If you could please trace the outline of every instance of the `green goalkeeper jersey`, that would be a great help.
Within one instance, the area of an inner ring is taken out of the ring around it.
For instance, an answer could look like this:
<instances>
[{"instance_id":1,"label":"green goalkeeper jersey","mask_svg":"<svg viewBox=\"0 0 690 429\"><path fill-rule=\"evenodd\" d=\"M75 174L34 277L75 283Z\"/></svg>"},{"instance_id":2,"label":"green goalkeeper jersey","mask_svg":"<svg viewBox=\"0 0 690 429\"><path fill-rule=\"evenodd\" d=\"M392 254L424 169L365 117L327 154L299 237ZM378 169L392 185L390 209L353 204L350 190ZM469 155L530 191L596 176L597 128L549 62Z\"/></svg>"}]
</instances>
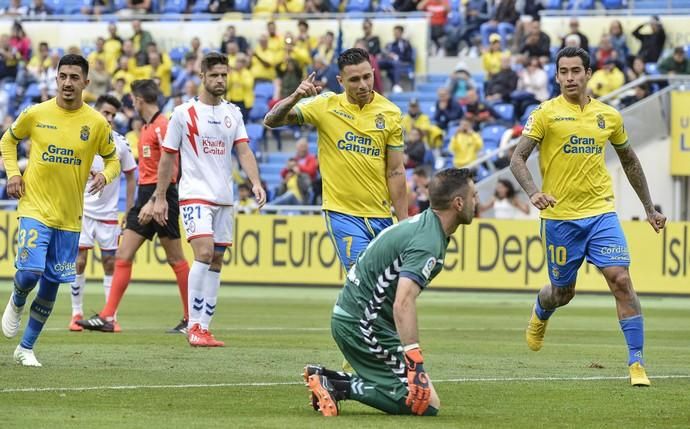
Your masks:
<instances>
[{"instance_id":1,"label":"green goalkeeper jersey","mask_svg":"<svg viewBox=\"0 0 690 429\"><path fill-rule=\"evenodd\" d=\"M441 271L446 250L449 241L444 232L440 220L430 208L420 214L385 229L371 242L348 273L345 286L340 293L336 305L335 314L344 317L357 319L364 325L396 331L393 313L393 308L399 277L406 277L413 280L424 289L435 276Z\"/></svg>"}]
</instances>

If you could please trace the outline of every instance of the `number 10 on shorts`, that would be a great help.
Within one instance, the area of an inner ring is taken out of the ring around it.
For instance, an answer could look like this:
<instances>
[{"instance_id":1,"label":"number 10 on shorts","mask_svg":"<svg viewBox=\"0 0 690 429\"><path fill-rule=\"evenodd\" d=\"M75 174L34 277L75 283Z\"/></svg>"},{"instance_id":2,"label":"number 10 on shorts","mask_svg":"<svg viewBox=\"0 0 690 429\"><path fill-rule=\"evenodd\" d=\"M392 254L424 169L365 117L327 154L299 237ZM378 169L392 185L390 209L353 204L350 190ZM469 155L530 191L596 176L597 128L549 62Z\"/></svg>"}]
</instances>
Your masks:
<instances>
[{"instance_id":1,"label":"number 10 on shorts","mask_svg":"<svg viewBox=\"0 0 690 429\"><path fill-rule=\"evenodd\" d=\"M548 247L548 256L552 264L554 263L560 266L564 266L567 262L567 249L563 246L555 246L551 243Z\"/></svg>"}]
</instances>

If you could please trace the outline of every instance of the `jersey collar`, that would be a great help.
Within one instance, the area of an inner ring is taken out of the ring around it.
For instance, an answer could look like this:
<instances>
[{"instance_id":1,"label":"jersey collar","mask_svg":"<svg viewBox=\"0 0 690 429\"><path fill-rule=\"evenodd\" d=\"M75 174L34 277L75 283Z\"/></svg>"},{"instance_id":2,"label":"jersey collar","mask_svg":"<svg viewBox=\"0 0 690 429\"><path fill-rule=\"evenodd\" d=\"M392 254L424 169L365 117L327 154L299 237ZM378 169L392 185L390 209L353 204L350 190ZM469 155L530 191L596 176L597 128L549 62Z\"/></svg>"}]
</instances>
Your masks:
<instances>
[{"instance_id":1,"label":"jersey collar","mask_svg":"<svg viewBox=\"0 0 690 429\"><path fill-rule=\"evenodd\" d=\"M150 121L145 124L147 126L153 123L161 113L161 111L159 110L151 117Z\"/></svg>"}]
</instances>

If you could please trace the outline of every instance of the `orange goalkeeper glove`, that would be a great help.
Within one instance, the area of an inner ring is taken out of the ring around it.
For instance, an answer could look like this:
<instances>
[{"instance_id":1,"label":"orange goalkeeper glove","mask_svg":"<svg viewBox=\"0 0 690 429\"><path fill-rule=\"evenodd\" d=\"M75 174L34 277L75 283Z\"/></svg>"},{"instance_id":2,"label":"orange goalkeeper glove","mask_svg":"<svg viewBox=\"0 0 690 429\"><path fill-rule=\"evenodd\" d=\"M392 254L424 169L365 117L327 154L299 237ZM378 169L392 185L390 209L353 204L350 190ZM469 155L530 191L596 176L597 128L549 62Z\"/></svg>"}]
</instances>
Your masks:
<instances>
[{"instance_id":1,"label":"orange goalkeeper glove","mask_svg":"<svg viewBox=\"0 0 690 429\"><path fill-rule=\"evenodd\" d=\"M405 357L409 392L406 401L406 405L410 407L413 413L417 415L423 415L430 403L431 390L429 380L423 366L423 359L421 350L417 344L405 348Z\"/></svg>"}]
</instances>

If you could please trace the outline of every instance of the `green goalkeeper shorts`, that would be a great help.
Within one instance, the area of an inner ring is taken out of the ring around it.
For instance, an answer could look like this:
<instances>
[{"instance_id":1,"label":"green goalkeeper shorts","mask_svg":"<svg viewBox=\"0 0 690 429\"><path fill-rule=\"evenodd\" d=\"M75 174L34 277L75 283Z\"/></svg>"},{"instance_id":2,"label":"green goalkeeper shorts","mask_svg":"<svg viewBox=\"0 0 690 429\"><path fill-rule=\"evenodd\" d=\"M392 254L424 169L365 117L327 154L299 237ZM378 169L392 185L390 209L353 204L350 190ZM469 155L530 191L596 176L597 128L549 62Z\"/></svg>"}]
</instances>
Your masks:
<instances>
[{"instance_id":1,"label":"green goalkeeper shorts","mask_svg":"<svg viewBox=\"0 0 690 429\"><path fill-rule=\"evenodd\" d=\"M339 348L356 373L356 377L369 384L373 385L376 390L397 402L406 397L408 393L405 363L403 352L403 347L396 332L374 328L367 328L361 321L334 314L331 321L332 334ZM357 384L353 382L353 389L358 389Z\"/></svg>"}]
</instances>

